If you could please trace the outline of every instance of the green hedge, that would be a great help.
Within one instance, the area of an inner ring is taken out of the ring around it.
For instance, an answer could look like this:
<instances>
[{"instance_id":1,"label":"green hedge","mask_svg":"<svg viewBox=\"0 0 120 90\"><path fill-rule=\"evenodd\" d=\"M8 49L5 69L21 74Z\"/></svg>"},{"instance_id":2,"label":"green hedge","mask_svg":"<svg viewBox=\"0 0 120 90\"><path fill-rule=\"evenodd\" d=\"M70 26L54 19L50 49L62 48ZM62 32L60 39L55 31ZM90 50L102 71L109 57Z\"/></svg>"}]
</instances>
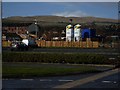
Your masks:
<instances>
[{"instance_id":1,"label":"green hedge","mask_svg":"<svg viewBox=\"0 0 120 90\"><path fill-rule=\"evenodd\" d=\"M35 53L29 52L4 52L2 58L3 58L3 62L32 62L47 63L69 63L74 64L72 63L81 64L113 64L113 61L112 60L108 60L108 58L102 55L92 54L70 54L54 53L45 53L33 52Z\"/></svg>"}]
</instances>

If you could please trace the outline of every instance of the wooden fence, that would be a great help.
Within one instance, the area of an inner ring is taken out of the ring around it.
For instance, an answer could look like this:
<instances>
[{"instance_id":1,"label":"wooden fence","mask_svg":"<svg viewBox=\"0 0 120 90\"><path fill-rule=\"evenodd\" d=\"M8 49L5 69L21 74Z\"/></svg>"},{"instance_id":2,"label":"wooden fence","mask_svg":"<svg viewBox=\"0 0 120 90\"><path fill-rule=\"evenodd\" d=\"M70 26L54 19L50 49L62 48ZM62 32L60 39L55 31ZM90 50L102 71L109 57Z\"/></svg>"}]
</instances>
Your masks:
<instances>
[{"instance_id":1,"label":"wooden fence","mask_svg":"<svg viewBox=\"0 0 120 90\"><path fill-rule=\"evenodd\" d=\"M10 41L2 41L2 47L10 47L11 43Z\"/></svg>"},{"instance_id":2,"label":"wooden fence","mask_svg":"<svg viewBox=\"0 0 120 90\"><path fill-rule=\"evenodd\" d=\"M74 42L74 41L69 42L63 41L47 41L41 40L37 40L37 43L39 47L72 47L85 48L98 48L99 46L99 42L97 41L92 41L88 39L85 40L87 41L81 41L77 42L79 41ZM2 41L2 47L10 47L11 42L6 41Z\"/></svg>"},{"instance_id":3,"label":"wooden fence","mask_svg":"<svg viewBox=\"0 0 120 90\"><path fill-rule=\"evenodd\" d=\"M99 46L99 42L97 41L81 41L77 42L71 41L72 42L60 41L37 41L38 46L41 47L72 47L85 48L98 48Z\"/></svg>"}]
</instances>

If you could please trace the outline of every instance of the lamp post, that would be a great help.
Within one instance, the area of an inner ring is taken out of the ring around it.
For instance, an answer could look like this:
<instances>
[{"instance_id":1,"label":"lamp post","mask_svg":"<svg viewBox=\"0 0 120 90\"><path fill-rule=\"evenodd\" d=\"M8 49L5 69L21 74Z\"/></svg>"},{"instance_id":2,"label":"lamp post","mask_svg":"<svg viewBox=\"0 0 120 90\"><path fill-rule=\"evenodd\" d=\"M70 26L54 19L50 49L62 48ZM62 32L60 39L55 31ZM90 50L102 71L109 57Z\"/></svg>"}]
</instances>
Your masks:
<instances>
[{"instance_id":1,"label":"lamp post","mask_svg":"<svg viewBox=\"0 0 120 90\"><path fill-rule=\"evenodd\" d=\"M37 27L37 20L35 18L35 24L34 22L35 26L35 30L36 40L37 38L37 30L38 32Z\"/></svg>"},{"instance_id":2,"label":"lamp post","mask_svg":"<svg viewBox=\"0 0 120 90\"><path fill-rule=\"evenodd\" d=\"M29 39L29 32L27 30L26 34L27 32L27 39Z\"/></svg>"}]
</instances>

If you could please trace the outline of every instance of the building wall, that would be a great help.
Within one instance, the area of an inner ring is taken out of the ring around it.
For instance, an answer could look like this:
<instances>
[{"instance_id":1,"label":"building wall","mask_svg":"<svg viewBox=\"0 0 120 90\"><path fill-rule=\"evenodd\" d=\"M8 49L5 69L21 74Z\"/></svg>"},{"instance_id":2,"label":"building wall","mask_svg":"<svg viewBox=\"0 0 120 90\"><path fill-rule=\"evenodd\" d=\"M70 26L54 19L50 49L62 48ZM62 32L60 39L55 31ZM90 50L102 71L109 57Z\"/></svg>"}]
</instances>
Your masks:
<instances>
[{"instance_id":1,"label":"building wall","mask_svg":"<svg viewBox=\"0 0 120 90\"><path fill-rule=\"evenodd\" d=\"M16 26L12 27L14 26L11 26L7 27L9 26L6 26L2 27L3 32L8 33L12 33L25 34L27 31L27 27L23 26L18 27Z\"/></svg>"}]
</instances>

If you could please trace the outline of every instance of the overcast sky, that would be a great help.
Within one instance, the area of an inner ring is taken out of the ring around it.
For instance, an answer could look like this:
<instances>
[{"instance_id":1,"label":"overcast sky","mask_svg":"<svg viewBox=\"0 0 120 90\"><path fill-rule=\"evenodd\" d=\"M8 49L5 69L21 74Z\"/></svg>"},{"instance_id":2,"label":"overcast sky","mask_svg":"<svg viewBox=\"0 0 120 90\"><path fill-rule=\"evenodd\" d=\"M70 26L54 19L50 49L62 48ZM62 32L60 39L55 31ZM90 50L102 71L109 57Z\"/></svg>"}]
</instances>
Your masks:
<instances>
[{"instance_id":1,"label":"overcast sky","mask_svg":"<svg viewBox=\"0 0 120 90\"><path fill-rule=\"evenodd\" d=\"M118 17L118 3L116 2L73 2L75 3L69 2L61 2L57 3L53 2L3 2L2 5L2 17L19 16L27 16L44 15L52 15L61 16L70 17L68 16L77 17L92 16L97 17L110 18L117 19Z\"/></svg>"}]
</instances>

